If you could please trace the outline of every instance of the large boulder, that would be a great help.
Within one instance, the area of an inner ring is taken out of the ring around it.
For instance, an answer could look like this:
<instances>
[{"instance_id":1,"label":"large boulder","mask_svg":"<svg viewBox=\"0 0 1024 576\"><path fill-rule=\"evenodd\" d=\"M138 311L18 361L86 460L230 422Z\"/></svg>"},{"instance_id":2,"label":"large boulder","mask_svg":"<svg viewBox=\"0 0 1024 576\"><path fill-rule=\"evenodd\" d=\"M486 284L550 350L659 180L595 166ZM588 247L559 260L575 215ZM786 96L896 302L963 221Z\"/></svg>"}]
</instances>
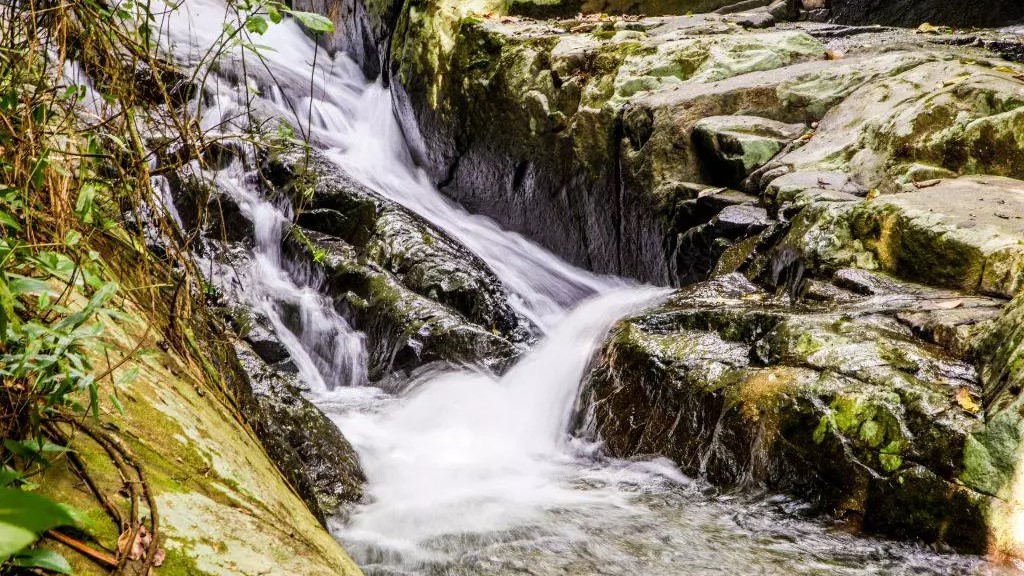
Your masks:
<instances>
[{"instance_id":1,"label":"large boulder","mask_svg":"<svg viewBox=\"0 0 1024 576\"><path fill-rule=\"evenodd\" d=\"M620 117L624 107L652 91L670 91L696 84L714 90L720 80L824 58L826 48L802 31L746 32L722 16L708 16L539 22L488 17L484 11L448 14L430 3L400 21L395 48L395 73L415 114L423 141L419 158L435 176L443 192L462 203L470 211L488 215L506 227L525 234L571 262L602 272L611 272L657 282L666 282L669 272L660 246L664 238L650 197L634 199L624 192ZM720 115L734 114L735 110L722 109Z\"/></svg>"},{"instance_id":2,"label":"large boulder","mask_svg":"<svg viewBox=\"0 0 1024 576\"><path fill-rule=\"evenodd\" d=\"M578 14L613 14L676 15L711 12L737 3L737 0L512 0L508 10L510 14L535 18L572 17Z\"/></svg>"},{"instance_id":3,"label":"large boulder","mask_svg":"<svg viewBox=\"0 0 1024 576\"><path fill-rule=\"evenodd\" d=\"M369 379L377 381L395 373L406 373L431 362L481 366L500 371L522 352L521 340L513 340L473 322L452 308L415 292L405 285L393 274L374 262L362 257L352 246L330 235L296 229L286 246L288 256L320 270L325 278L324 291L331 296L356 328L367 336Z\"/></svg>"},{"instance_id":4,"label":"large boulder","mask_svg":"<svg viewBox=\"0 0 1024 576\"><path fill-rule=\"evenodd\" d=\"M232 336L195 300L189 314L170 315L168 302L176 300L170 291L153 293L158 302L140 307L129 298L115 299L109 306L116 309L119 321L104 321L103 355L112 365L110 377L120 383L108 391L118 398L123 411L101 409L99 421L84 418L84 424L99 430L126 455L129 466L119 469L104 447L85 434L74 434L70 447L106 500L126 518L136 509L141 520L157 522L156 544L165 551L162 566L153 573L223 576L270 571L275 574L356 576L362 573L321 523L326 511L302 482L310 460L278 459L282 451L304 450L293 442L304 433L297 429L283 444L263 433L265 422L259 414L262 393L243 369L232 343ZM115 523L66 458L60 458L37 478L39 492L76 508L85 531L73 534L95 550L117 550L124 527ZM110 573L106 566L62 548L76 575L99 576ZM132 502L124 473L136 465L145 479L134 485L153 498ZM325 434L319 441L322 458L337 461L351 457L351 448L334 455L333 450L348 443L327 446L340 435ZM351 461L337 469L322 469L336 486L356 465ZM163 337L170 323L179 325L180 341ZM116 252L125 263L138 256L130 252ZM358 485L351 485L344 497L356 497ZM290 403L297 397L286 391L282 401ZM295 406L310 415L309 407Z\"/></svg>"},{"instance_id":5,"label":"large boulder","mask_svg":"<svg viewBox=\"0 0 1024 576\"><path fill-rule=\"evenodd\" d=\"M1011 508L1018 514L1020 504L1002 501L1017 460L995 456L983 458L977 444L995 433L982 404L983 389L975 367L916 337L901 313L958 309L998 310L1002 302L919 287L881 295L844 294L841 302L793 307L763 292L738 275L731 275L679 291L666 302L615 326L584 385L585 413L613 455L663 454L675 460L685 472L725 486L765 486L813 497L827 510L870 532L948 544L963 551L985 551ZM1019 437L1000 435L1001 450Z\"/></svg>"},{"instance_id":6,"label":"large boulder","mask_svg":"<svg viewBox=\"0 0 1024 576\"><path fill-rule=\"evenodd\" d=\"M867 83L850 93L823 116L814 135L804 145L777 157L771 165L792 170L839 170L849 174L861 187L889 192L911 189L916 183L959 174L987 174L1020 178L1024 175L1024 79L1024 70L1004 63L936 55L931 59L898 71L883 80Z\"/></svg>"},{"instance_id":7,"label":"large boulder","mask_svg":"<svg viewBox=\"0 0 1024 576\"><path fill-rule=\"evenodd\" d=\"M249 346L237 342L235 349L254 399L245 416L255 430L272 459L283 472L312 511L325 526L328 518L338 513L344 504L356 503L362 498L365 476L360 466L358 456L352 446L332 421L309 400L302 395L304 391L293 374L276 370L267 365Z\"/></svg>"}]
</instances>

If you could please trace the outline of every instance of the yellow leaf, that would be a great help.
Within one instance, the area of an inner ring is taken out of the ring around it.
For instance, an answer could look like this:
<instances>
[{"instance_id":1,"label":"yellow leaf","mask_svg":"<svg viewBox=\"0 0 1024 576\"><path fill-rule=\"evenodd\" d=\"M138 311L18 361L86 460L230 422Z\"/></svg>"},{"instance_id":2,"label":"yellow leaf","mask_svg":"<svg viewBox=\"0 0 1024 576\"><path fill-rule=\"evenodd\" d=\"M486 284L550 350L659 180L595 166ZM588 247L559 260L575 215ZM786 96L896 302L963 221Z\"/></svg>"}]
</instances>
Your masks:
<instances>
[{"instance_id":1,"label":"yellow leaf","mask_svg":"<svg viewBox=\"0 0 1024 576\"><path fill-rule=\"evenodd\" d=\"M973 413L979 412L982 408L972 397L969 390L965 388L959 388L956 394L956 399L959 405L966 411Z\"/></svg>"},{"instance_id":2,"label":"yellow leaf","mask_svg":"<svg viewBox=\"0 0 1024 576\"><path fill-rule=\"evenodd\" d=\"M994 71L1000 72L1008 74L1016 74L1020 72L1016 69L1008 66L1003 65L993 68Z\"/></svg>"},{"instance_id":3,"label":"yellow leaf","mask_svg":"<svg viewBox=\"0 0 1024 576\"><path fill-rule=\"evenodd\" d=\"M872 189L870 190L869 190L866 196L867 200L872 200L876 198L881 194L879 190L877 189Z\"/></svg>"},{"instance_id":4,"label":"yellow leaf","mask_svg":"<svg viewBox=\"0 0 1024 576\"><path fill-rule=\"evenodd\" d=\"M920 24L917 30L921 33L937 33L939 30L939 28L927 22Z\"/></svg>"}]
</instances>

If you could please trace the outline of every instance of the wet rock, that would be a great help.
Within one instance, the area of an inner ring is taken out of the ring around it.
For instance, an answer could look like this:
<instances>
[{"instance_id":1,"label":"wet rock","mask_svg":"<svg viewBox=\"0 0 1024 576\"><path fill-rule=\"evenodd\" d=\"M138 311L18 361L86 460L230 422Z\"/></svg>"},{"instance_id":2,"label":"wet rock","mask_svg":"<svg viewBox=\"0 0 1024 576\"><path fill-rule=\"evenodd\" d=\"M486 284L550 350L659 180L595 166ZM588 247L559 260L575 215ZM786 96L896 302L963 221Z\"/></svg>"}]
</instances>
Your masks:
<instances>
[{"instance_id":1,"label":"wet rock","mask_svg":"<svg viewBox=\"0 0 1024 576\"><path fill-rule=\"evenodd\" d=\"M355 328L366 334L369 351L369 375L372 380L379 380L396 371L407 373L423 365L433 362L480 365L499 370L521 353L521 348L505 337L472 322L455 310L419 294L404 285L396 276L373 261L360 256L353 247L334 237L311 231L304 231L300 241L292 240L285 245L290 256L320 268L326 278L324 288L345 312Z\"/></svg>"},{"instance_id":2,"label":"wet rock","mask_svg":"<svg viewBox=\"0 0 1024 576\"><path fill-rule=\"evenodd\" d=\"M274 371L252 348L240 343L234 346L252 391L256 406L246 415L269 454L320 521L326 524L326 519L338 512L342 504L358 502L362 496L365 479L355 451L333 422L305 397L293 376Z\"/></svg>"},{"instance_id":3,"label":"wet rock","mask_svg":"<svg viewBox=\"0 0 1024 576\"><path fill-rule=\"evenodd\" d=\"M522 322L512 310L504 287L485 263L446 234L397 204L387 200L362 185L313 151L308 153L296 146L275 151L268 160L265 171L272 183L294 197L297 204L309 206L297 217L300 226L341 239L358 250L361 256L371 260L392 274L406 288L453 309L484 328L521 339L524 333Z\"/></svg>"},{"instance_id":4,"label":"wet rock","mask_svg":"<svg viewBox=\"0 0 1024 576\"><path fill-rule=\"evenodd\" d=\"M735 186L753 171L767 163L787 145L802 134L805 127L799 124L788 124L752 116L716 116L701 119L693 126L693 137L712 184Z\"/></svg>"},{"instance_id":5,"label":"wet rock","mask_svg":"<svg viewBox=\"0 0 1024 576\"><path fill-rule=\"evenodd\" d=\"M920 341L896 318L901 311L914 310L923 302L915 297L861 297L839 305L791 307L774 299L734 274L682 290L665 303L616 325L585 382L584 395L593 426L613 455L666 454L685 471L724 486L764 486L816 497L823 508L872 532L947 544L965 551L985 551L992 531L991 493L960 481L975 466L968 455L973 436L984 430L985 421L978 413L982 390L974 367ZM893 503L914 504L915 515L894 513Z\"/></svg>"},{"instance_id":6,"label":"wet rock","mask_svg":"<svg viewBox=\"0 0 1024 576\"><path fill-rule=\"evenodd\" d=\"M471 211L492 217L504 226L527 235L568 260L600 272L612 272L663 283L671 276L666 252L656 249L675 232L660 228L650 191L671 181L701 183L699 167L694 166L697 177L665 178L642 191L624 190L616 159L620 146L641 146L642 118L627 114L634 100L654 91L663 91L695 84L713 89L715 81L822 57L825 49L803 32L742 33L722 15L594 22L592 31L582 31L576 21L538 23L513 19L486 18L476 13L451 24L451 37L440 25L448 15L431 11L435 26L425 27L426 15L401 21L396 75L407 91L423 137L423 161L444 191ZM693 158L688 126L682 153ZM617 118L621 111L628 120L620 131ZM704 109L694 120L715 114Z\"/></svg>"},{"instance_id":7,"label":"wet rock","mask_svg":"<svg viewBox=\"0 0 1024 576\"><path fill-rule=\"evenodd\" d=\"M251 347L252 351L266 364L273 365L286 361L291 357L287 348L276 335L273 328L266 318L249 310L243 309L233 317L233 327L238 335Z\"/></svg>"},{"instance_id":8,"label":"wet rock","mask_svg":"<svg viewBox=\"0 0 1024 576\"><path fill-rule=\"evenodd\" d=\"M344 52L361 67L365 75L370 78L377 77L381 71L381 56L385 51L386 41L392 29L397 13L402 7L402 3L391 0L293 0L290 5L296 10L313 12L328 17L334 25L334 31L329 33L310 33L329 53Z\"/></svg>"},{"instance_id":9,"label":"wet rock","mask_svg":"<svg viewBox=\"0 0 1024 576\"><path fill-rule=\"evenodd\" d=\"M768 6L767 10L778 22L783 22L797 19L799 15L799 10L797 4L794 0L776 0Z\"/></svg>"},{"instance_id":10,"label":"wet rock","mask_svg":"<svg viewBox=\"0 0 1024 576\"><path fill-rule=\"evenodd\" d=\"M708 222L687 230L678 237L675 255L676 284L685 285L708 278L728 249L745 239L754 237L767 228L771 223L764 208L747 205L732 205L724 208Z\"/></svg>"},{"instance_id":11,"label":"wet rock","mask_svg":"<svg viewBox=\"0 0 1024 576\"><path fill-rule=\"evenodd\" d=\"M736 0L513 0L508 9L508 14L533 18L573 17L579 14L632 14L655 15L676 15L709 12L734 3Z\"/></svg>"}]
</instances>

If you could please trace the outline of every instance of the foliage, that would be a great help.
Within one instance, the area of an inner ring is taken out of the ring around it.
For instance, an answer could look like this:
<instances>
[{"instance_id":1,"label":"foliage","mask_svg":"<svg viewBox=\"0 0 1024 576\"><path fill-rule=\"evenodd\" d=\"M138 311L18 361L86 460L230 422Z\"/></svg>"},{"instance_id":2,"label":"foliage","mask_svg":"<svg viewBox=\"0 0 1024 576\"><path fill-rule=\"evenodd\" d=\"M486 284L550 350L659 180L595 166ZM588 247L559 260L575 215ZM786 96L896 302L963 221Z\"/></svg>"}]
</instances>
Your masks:
<instances>
[{"instance_id":1,"label":"foliage","mask_svg":"<svg viewBox=\"0 0 1024 576\"><path fill-rule=\"evenodd\" d=\"M23 490L8 488L0 488L0 560L12 557L13 565L24 567L36 567L59 573L70 573L70 567L65 559L55 552L41 549L35 550L24 550L30 545L35 542L42 533L52 528L75 523L73 515L65 508L41 496Z\"/></svg>"},{"instance_id":2,"label":"foliage","mask_svg":"<svg viewBox=\"0 0 1024 576\"><path fill-rule=\"evenodd\" d=\"M245 18L244 25L245 29L249 32L262 35L267 32L269 27L268 20L272 23L276 24L281 22L285 14L289 15L298 21L304 28L315 34L330 33L334 31L334 26L330 19L315 13L293 10L282 2L272 0L261 3L253 3L246 0L236 3L236 8L242 12L250 14Z\"/></svg>"},{"instance_id":3,"label":"foliage","mask_svg":"<svg viewBox=\"0 0 1024 576\"><path fill-rule=\"evenodd\" d=\"M200 64L190 79L160 57L155 20L148 3L126 0L110 3L99 0L47 0L0 4L0 441L0 573L13 566L68 574L69 563L55 551L29 547L45 532L75 523L68 508L34 493L39 475L61 461L83 479L130 542L142 532L153 534L154 543L140 554L151 567L159 552L155 509L144 527L133 503L129 519L96 490L68 441L67 430L82 430L112 454L124 450L87 421L99 419L108 406L124 412L115 390L130 381L115 381L108 353L120 353L122 362L135 351L115 350L103 328L107 324L138 321L122 311L129 305L155 319L171 319L160 326L165 342L187 357L196 353L178 319L188 319L207 288L188 253L192 239L181 235L153 190L154 168L171 172L187 162L201 162L211 142L187 103L210 67ZM330 33L334 25L321 15L297 11L280 2L242 0L230 4L237 18L203 60L214 61L224 49L235 45L257 55L261 49L247 35L262 33L289 16L313 34ZM123 453L121 475L140 479L126 484L133 501L146 499L155 506L139 468ZM107 357L107 368L99 372L92 362ZM159 236L160 251L151 250L153 235ZM143 134L160 134L162 139L144 139Z\"/></svg>"}]
</instances>

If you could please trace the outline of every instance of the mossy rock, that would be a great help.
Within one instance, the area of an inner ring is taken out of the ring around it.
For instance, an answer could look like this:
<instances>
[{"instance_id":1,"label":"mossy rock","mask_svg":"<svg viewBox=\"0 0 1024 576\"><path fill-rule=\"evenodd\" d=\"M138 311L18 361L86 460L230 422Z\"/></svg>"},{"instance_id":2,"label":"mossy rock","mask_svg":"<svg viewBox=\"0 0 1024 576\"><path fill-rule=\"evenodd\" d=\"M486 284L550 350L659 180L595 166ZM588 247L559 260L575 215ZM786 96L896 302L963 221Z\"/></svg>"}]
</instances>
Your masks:
<instances>
[{"instance_id":1,"label":"mossy rock","mask_svg":"<svg viewBox=\"0 0 1024 576\"><path fill-rule=\"evenodd\" d=\"M884 298L874 296L852 297L843 304L789 306L754 287L736 274L679 291L665 303L616 325L584 384L584 408L610 451L618 457L660 453L675 460L683 471L723 486L764 486L813 498L823 509L876 534L945 543L963 551L981 552L997 545L1003 493L1015 473L1016 460L995 454L1016 453L1019 436L1003 434L983 452L974 446L997 433L981 412L982 388L976 368L919 339L896 318L901 311L916 310L935 299L927 292ZM995 491L970 477L983 469L999 488Z\"/></svg>"},{"instance_id":2,"label":"mossy rock","mask_svg":"<svg viewBox=\"0 0 1024 576\"><path fill-rule=\"evenodd\" d=\"M200 351L193 331L187 330L191 355L163 348L143 322L105 322L109 362L118 363L113 378L132 372L137 375L117 391L125 412L103 411L101 428L124 443L145 474L159 517L159 544L167 552L158 574L221 576L247 574L359 575L360 571L306 505L279 470L240 411L247 404L244 374L234 371L238 364L228 340L208 339ZM94 546L115 550L121 529L113 524L93 496L63 463L49 468L39 481L41 493L68 503L83 512L88 521L80 527L86 539L96 539ZM119 474L101 447L81 435L69 446L79 454L93 478L125 516L130 508ZM58 545L46 543L68 556L76 574L107 574L106 570ZM146 314L124 300L122 312L139 319ZM143 505L139 516L148 519L153 512ZM207 327L193 326L209 337Z\"/></svg>"}]
</instances>

